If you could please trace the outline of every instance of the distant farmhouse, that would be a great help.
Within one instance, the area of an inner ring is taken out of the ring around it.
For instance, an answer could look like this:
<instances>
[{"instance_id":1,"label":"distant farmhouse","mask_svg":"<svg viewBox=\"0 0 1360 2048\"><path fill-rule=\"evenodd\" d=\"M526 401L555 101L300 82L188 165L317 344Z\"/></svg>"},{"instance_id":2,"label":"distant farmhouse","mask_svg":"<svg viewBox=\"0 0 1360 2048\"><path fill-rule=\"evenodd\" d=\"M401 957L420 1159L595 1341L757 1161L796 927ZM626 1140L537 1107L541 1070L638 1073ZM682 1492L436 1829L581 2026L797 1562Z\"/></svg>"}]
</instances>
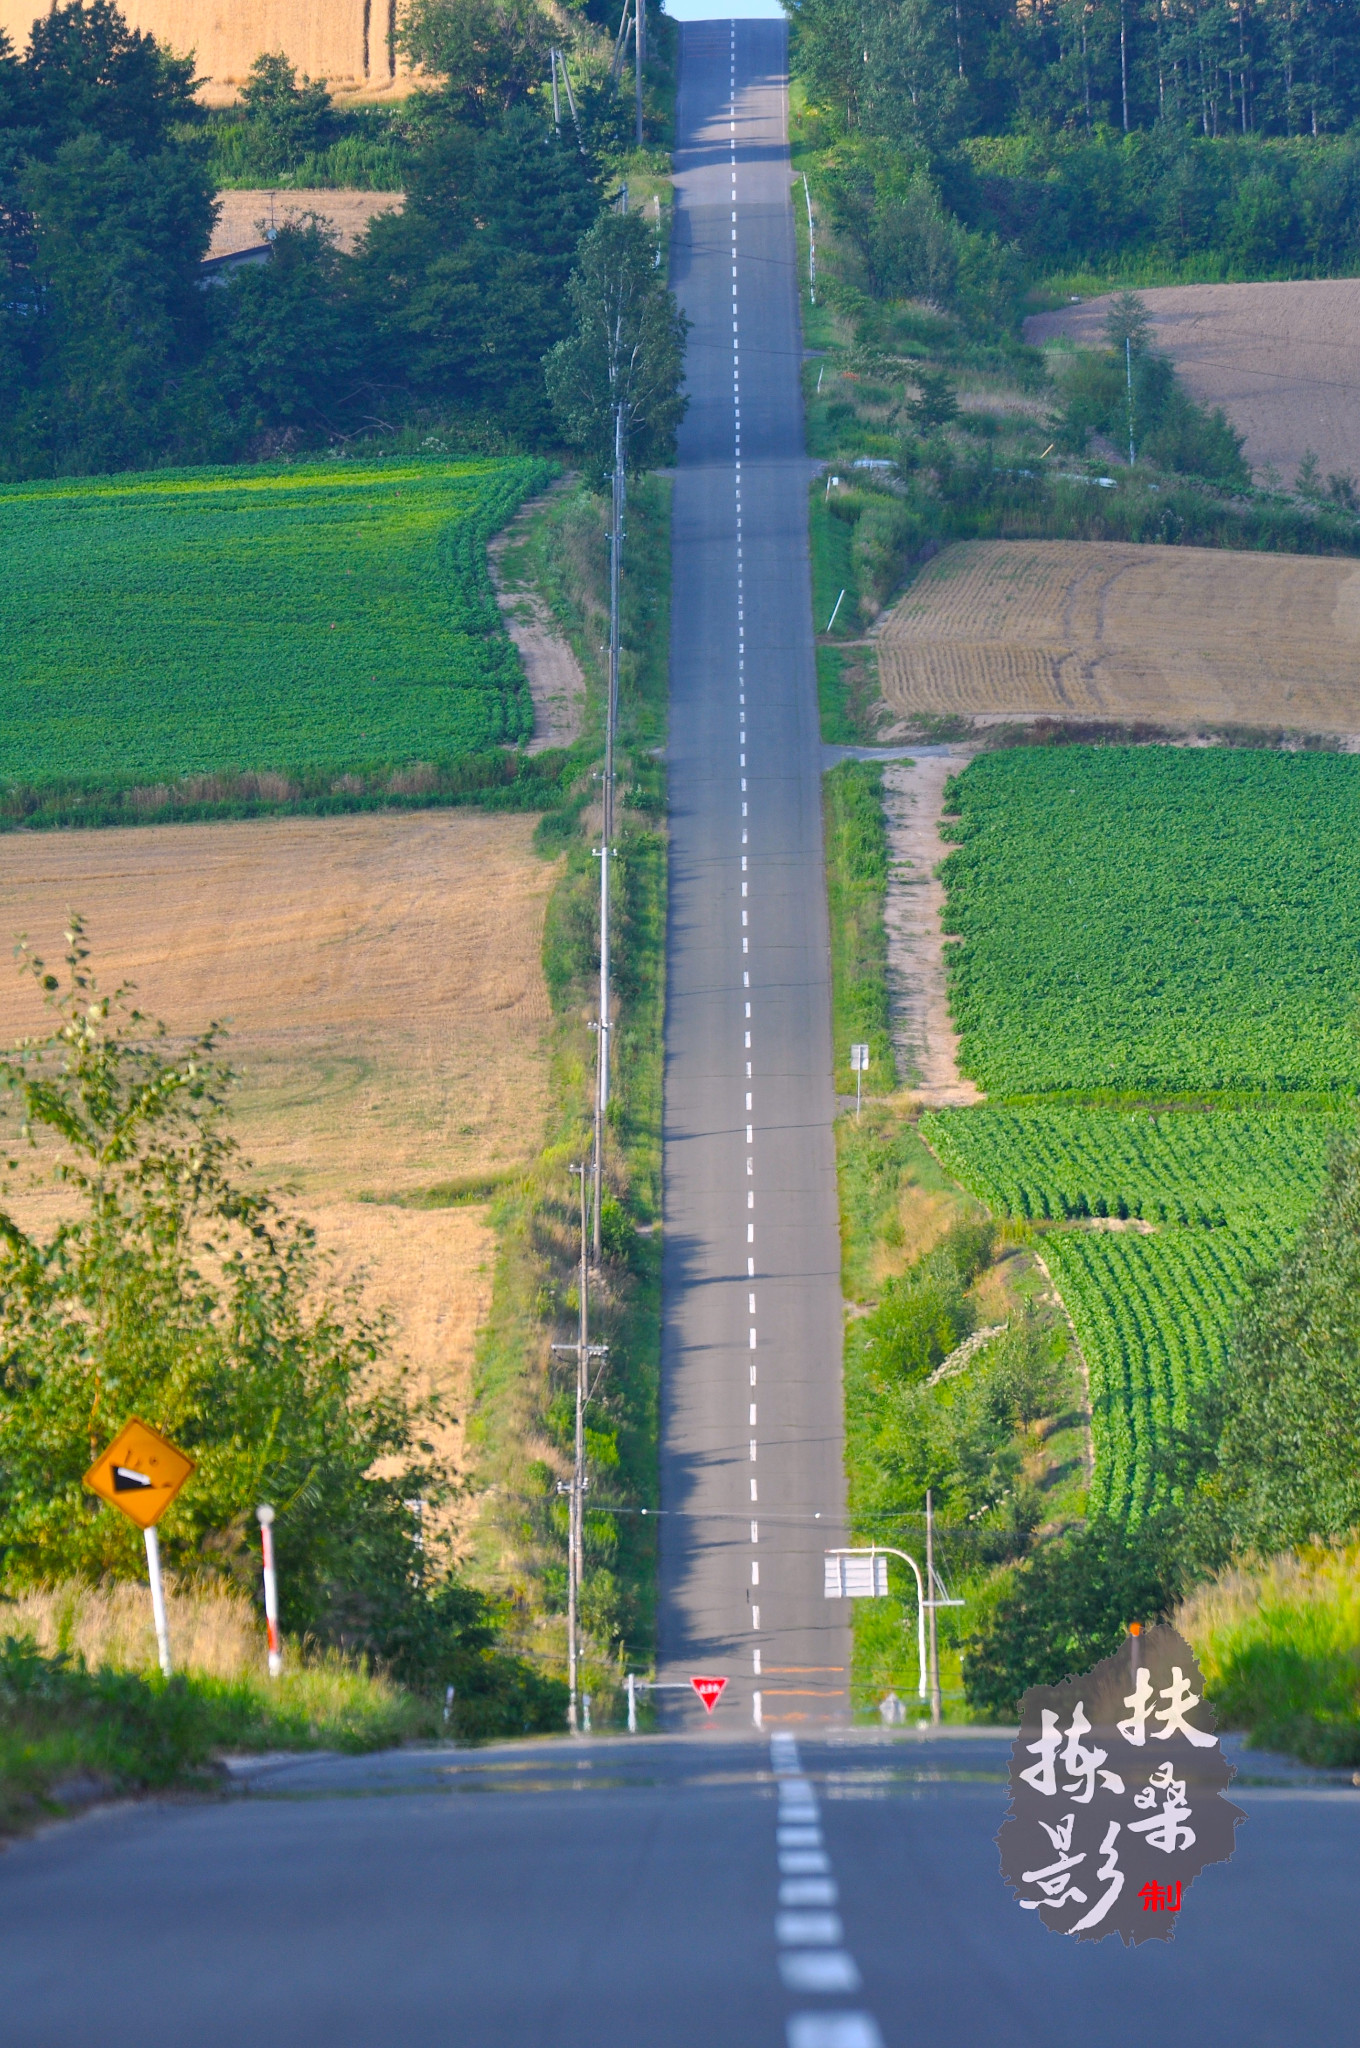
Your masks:
<instances>
[{"instance_id":1,"label":"distant farmhouse","mask_svg":"<svg viewBox=\"0 0 1360 2048\"><path fill-rule=\"evenodd\" d=\"M328 81L334 93L362 99L407 91L411 77L395 45L397 0L118 0L129 26L148 32L180 54L195 53L204 102L229 104L246 80L254 60L263 53L284 53L300 72ZM0 0L0 25L18 52L27 45L33 19L42 9L31 0Z\"/></svg>"}]
</instances>

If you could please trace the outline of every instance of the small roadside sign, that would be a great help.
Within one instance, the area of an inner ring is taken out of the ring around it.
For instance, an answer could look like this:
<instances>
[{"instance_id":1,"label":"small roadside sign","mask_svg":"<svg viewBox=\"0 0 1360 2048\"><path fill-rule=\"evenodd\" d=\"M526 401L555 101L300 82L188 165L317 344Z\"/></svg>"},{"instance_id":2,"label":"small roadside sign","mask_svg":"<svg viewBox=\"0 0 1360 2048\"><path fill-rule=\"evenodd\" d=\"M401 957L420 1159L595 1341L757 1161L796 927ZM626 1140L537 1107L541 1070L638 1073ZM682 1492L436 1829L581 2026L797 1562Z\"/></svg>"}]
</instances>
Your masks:
<instances>
[{"instance_id":1,"label":"small roadside sign","mask_svg":"<svg viewBox=\"0 0 1360 2048\"><path fill-rule=\"evenodd\" d=\"M728 1683L726 1677L700 1676L692 1676L690 1682L704 1705L707 1714L711 1715L717 1702Z\"/></svg>"},{"instance_id":2,"label":"small roadside sign","mask_svg":"<svg viewBox=\"0 0 1360 2048\"><path fill-rule=\"evenodd\" d=\"M153 1428L134 1417L124 1425L107 1449L83 1477L85 1485L145 1531L157 1523L195 1468L194 1461Z\"/></svg>"},{"instance_id":3,"label":"small roadside sign","mask_svg":"<svg viewBox=\"0 0 1360 2048\"><path fill-rule=\"evenodd\" d=\"M865 1043L854 1043L851 1047L851 1063L852 1071L859 1072L867 1072L869 1065L869 1045Z\"/></svg>"},{"instance_id":4,"label":"small roadside sign","mask_svg":"<svg viewBox=\"0 0 1360 2048\"><path fill-rule=\"evenodd\" d=\"M867 1598L886 1597L889 1591L886 1554L836 1552L825 1555L825 1598Z\"/></svg>"}]
</instances>

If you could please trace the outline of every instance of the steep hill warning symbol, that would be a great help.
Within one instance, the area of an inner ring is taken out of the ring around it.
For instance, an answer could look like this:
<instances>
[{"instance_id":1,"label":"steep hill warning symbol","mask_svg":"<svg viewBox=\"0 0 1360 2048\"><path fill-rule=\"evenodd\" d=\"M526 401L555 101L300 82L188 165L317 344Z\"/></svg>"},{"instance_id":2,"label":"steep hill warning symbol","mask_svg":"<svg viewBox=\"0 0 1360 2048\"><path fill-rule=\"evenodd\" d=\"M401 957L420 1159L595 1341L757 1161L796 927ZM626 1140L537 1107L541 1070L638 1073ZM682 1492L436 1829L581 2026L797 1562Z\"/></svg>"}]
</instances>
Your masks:
<instances>
[{"instance_id":1,"label":"steep hill warning symbol","mask_svg":"<svg viewBox=\"0 0 1360 2048\"><path fill-rule=\"evenodd\" d=\"M727 1683L726 1677L702 1676L692 1676L690 1682L699 1697L703 1702L707 1714L711 1715Z\"/></svg>"},{"instance_id":2,"label":"steep hill warning symbol","mask_svg":"<svg viewBox=\"0 0 1360 2048\"><path fill-rule=\"evenodd\" d=\"M85 1476L83 1483L145 1530L159 1520L194 1468L194 1463L171 1442L137 1418L130 1419Z\"/></svg>"}]
</instances>

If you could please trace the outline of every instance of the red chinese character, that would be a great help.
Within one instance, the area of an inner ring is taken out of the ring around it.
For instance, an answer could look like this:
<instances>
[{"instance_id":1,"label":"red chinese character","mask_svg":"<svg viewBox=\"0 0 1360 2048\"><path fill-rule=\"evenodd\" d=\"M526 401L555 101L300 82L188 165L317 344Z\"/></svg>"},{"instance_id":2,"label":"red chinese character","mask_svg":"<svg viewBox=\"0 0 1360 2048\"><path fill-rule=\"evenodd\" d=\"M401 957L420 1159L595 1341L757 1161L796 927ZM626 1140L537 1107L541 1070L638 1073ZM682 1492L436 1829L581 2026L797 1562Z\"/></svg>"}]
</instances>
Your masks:
<instances>
[{"instance_id":1,"label":"red chinese character","mask_svg":"<svg viewBox=\"0 0 1360 2048\"><path fill-rule=\"evenodd\" d=\"M1143 1911L1168 1911L1177 1912L1181 1910L1181 1881L1176 1881L1165 1886L1151 1881L1141 1889L1139 1895L1143 1902Z\"/></svg>"}]
</instances>

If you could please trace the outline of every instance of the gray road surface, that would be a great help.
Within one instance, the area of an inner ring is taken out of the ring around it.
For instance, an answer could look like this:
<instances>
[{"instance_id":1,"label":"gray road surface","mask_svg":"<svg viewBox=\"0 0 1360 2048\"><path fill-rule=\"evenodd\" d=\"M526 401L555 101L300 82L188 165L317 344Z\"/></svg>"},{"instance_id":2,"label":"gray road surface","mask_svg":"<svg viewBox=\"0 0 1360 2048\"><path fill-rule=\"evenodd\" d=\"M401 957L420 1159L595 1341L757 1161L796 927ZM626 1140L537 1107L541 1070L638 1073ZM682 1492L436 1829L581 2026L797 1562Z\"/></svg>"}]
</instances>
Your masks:
<instances>
[{"instance_id":1,"label":"gray road surface","mask_svg":"<svg viewBox=\"0 0 1360 2048\"><path fill-rule=\"evenodd\" d=\"M842 1539L841 1321L817 709L810 611L797 274L785 124L785 28L779 21L688 24L683 32L671 280L693 325L687 355L689 402L675 487L670 785L672 845L666 1053L661 1612L661 1675L675 1682L698 1670L728 1676L730 1706L767 1724L807 1725L847 1715L845 1609L822 1599L821 1549ZM681 1693L666 1695L673 1718L703 1722L702 1707Z\"/></svg>"},{"instance_id":2,"label":"gray road surface","mask_svg":"<svg viewBox=\"0 0 1360 2048\"><path fill-rule=\"evenodd\" d=\"M95 1814L0 1856L0 2043L5 2048L241 2048L719 2048L1212 2048L1338 2048L1355 2040L1360 1964L1354 1932L1360 1793L1322 1786L1233 1791L1248 1814L1235 1860L1196 1881L1171 1947L1076 1946L1019 1911L1000 1885L992 1839L1004 1810L1005 1743L992 1736L923 1740L803 1734L795 1756L759 1742L638 1737L288 1765L230 1804L150 1804Z\"/></svg>"}]
</instances>

